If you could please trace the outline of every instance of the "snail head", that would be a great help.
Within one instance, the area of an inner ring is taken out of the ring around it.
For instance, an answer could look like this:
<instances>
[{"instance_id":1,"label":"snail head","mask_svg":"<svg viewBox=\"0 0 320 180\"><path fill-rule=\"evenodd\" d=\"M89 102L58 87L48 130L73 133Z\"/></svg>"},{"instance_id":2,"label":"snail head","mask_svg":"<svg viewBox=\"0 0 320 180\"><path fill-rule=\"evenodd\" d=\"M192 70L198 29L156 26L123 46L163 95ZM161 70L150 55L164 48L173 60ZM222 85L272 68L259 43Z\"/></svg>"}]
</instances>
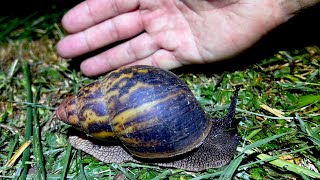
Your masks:
<instances>
[{"instance_id":1,"label":"snail head","mask_svg":"<svg viewBox=\"0 0 320 180\"><path fill-rule=\"evenodd\" d=\"M62 102L56 110L55 113L56 118L68 124L73 125L77 125L79 122L78 115L77 117L75 98L74 96L69 96Z\"/></svg>"}]
</instances>

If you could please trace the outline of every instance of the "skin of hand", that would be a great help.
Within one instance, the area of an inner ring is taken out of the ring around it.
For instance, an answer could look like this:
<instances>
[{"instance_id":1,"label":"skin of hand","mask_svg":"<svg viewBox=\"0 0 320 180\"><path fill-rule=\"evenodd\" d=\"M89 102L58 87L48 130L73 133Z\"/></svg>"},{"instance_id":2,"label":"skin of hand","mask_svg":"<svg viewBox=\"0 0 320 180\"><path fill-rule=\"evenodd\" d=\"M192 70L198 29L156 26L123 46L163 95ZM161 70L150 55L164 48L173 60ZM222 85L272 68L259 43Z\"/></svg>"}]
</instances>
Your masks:
<instances>
[{"instance_id":1,"label":"skin of hand","mask_svg":"<svg viewBox=\"0 0 320 180\"><path fill-rule=\"evenodd\" d=\"M86 0L74 7L65 14L62 20L63 27L69 34L58 42L57 49L59 55L65 58L73 58L120 41L123 42L101 53L87 59L81 63L81 71L88 76L94 76L102 74L122 66L142 64L155 66L167 69L172 69L188 64L199 64L208 63L229 58L238 54L252 45L268 32L280 24L285 22L301 9L316 4L320 0L193 0L95 0Z\"/></svg>"}]
</instances>

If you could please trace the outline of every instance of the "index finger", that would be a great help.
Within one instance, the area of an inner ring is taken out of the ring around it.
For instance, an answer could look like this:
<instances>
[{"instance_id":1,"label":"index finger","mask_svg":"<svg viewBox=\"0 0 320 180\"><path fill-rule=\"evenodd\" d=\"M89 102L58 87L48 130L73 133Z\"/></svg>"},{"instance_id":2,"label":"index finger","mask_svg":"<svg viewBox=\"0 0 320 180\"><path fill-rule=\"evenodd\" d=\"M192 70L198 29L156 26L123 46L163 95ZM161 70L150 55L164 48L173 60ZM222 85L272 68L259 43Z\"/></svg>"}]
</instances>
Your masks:
<instances>
[{"instance_id":1,"label":"index finger","mask_svg":"<svg viewBox=\"0 0 320 180\"><path fill-rule=\"evenodd\" d=\"M135 10L139 7L139 0L87 0L82 2L68 11L64 16L62 20L62 24L65 30L70 33L74 33L79 32L103 21L121 14Z\"/></svg>"}]
</instances>

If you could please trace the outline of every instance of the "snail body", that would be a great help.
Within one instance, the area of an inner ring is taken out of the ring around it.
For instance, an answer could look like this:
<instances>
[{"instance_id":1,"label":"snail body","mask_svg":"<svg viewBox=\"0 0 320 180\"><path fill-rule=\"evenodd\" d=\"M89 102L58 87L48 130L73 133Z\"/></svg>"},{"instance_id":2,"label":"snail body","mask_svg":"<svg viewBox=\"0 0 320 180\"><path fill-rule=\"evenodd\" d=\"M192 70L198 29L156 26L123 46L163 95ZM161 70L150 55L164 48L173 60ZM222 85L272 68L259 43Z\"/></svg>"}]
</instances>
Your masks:
<instances>
[{"instance_id":1,"label":"snail body","mask_svg":"<svg viewBox=\"0 0 320 180\"><path fill-rule=\"evenodd\" d=\"M132 161L157 163L161 165L182 168L190 170L201 170L213 167L219 167L229 162L233 158L238 141L235 131L225 131L230 128L234 128L237 124L234 118L237 94L238 88L235 94L227 116L223 119L210 119L203 110L186 84L174 74L168 71L150 66L139 66L121 68L110 73L103 79L85 86L75 95L69 97L57 108L56 113L57 118L88 134L89 138L71 137L71 145L107 162L119 162ZM108 143L111 139L121 143L115 147ZM101 141L94 142L91 137Z\"/></svg>"}]
</instances>

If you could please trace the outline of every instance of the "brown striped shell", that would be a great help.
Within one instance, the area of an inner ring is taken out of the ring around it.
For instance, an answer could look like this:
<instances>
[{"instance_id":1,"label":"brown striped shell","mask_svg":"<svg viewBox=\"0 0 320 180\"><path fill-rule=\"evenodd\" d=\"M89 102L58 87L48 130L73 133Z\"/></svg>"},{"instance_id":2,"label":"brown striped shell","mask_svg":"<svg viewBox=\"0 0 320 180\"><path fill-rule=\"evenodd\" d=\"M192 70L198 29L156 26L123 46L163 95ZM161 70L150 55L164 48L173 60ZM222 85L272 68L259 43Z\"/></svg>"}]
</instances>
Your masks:
<instances>
[{"instance_id":1,"label":"brown striped shell","mask_svg":"<svg viewBox=\"0 0 320 180\"><path fill-rule=\"evenodd\" d=\"M185 83L174 74L168 71L150 66L139 66L121 68L110 73L103 79L83 87L76 95L68 97L56 110L57 118L88 134L95 139L104 140L97 143L78 137L72 137L70 142L73 146L90 154L105 162L123 162L127 161L150 162L142 159L159 159L151 161L159 165L182 168L189 170L201 170L209 168L222 166L230 161L234 155L238 140L236 132L228 128L235 128L237 123L234 118L238 88L235 93L227 116L222 119L209 119ZM126 150L118 146L110 146L109 139L115 139L121 141ZM173 160L163 160L171 156Z\"/></svg>"}]
</instances>

